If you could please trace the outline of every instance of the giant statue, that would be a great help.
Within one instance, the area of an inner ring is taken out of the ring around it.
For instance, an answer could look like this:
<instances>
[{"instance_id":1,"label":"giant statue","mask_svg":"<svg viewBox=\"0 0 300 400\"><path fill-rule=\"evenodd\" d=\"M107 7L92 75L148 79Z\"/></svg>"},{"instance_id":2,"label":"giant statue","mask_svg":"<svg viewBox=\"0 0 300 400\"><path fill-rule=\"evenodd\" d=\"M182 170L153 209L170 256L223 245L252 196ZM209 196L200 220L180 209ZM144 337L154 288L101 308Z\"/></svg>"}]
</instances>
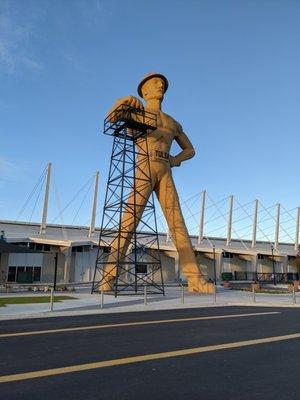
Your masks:
<instances>
[{"instance_id":1,"label":"giant statue","mask_svg":"<svg viewBox=\"0 0 300 400\"><path fill-rule=\"evenodd\" d=\"M170 116L162 111L162 102L168 87L168 79L160 73L149 73L140 82L137 89L139 96L144 100L145 104L135 96L127 96L119 99L109 111L108 115L112 115L119 106L123 104L139 109L143 109L157 115L157 129L149 133L147 137L149 157L150 161L151 183L139 188L137 194L131 193L138 197L134 199L138 205L138 220L141 216L150 194L155 192L169 227L172 239L179 255L179 263L181 271L187 279L189 291L208 293L213 292L214 288L213 284L206 281L197 262L190 238L184 221L176 188L172 175L172 167L179 167L181 163L191 158L196 154L191 142L179 123ZM135 228L132 213L126 213L126 209L122 215L121 230L128 232L112 242L111 255L118 244L124 254L128 249L131 232ZM116 268L108 256L107 270L112 280L116 277ZM171 146L174 139L182 150L175 156L170 155ZM103 289L108 290L104 283Z\"/></svg>"}]
</instances>

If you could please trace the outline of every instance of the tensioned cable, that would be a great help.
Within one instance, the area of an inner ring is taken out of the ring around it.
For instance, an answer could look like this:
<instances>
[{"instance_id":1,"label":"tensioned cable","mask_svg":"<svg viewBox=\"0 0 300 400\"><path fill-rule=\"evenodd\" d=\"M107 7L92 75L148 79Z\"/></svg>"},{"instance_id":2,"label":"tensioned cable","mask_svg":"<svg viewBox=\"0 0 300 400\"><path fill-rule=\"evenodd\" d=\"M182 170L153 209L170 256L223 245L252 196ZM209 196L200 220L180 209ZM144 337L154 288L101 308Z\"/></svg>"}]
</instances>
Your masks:
<instances>
[{"instance_id":1,"label":"tensioned cable","mask_svg":"<svg viewBox=\"0 0 300 400\"><path fill-rule=\"evenodd\" d=\"M229 198L229 196L226 197L216 202L214 202L208 193L207 191L207 195L208 199L214 204L212 204L209 206L205 207L205 210L207 210L213 207L215 207L216 204L219 204L224 202L228 200Z\"/></svg>"},{"instance_id":2,"label":"tensioned cable","mask_svg":"<svg viewBox=\"0 0 300 400\"><path fill-rule=\"evenodd\" d=\"M288 214L286 215L290 216L290 219L281 221L281 223L286 223L292 221L294 221L296 226L297 221L297 217L295 214L294 217L291 213L291 211L296 211L297 209L297 207L294 208L289 210L286 210L284 206L281 206L284 211L282 214L283 215ZM285 229L292 229L292 227L288 228Z\"/></svg>"},{"instance_id":3,"label":"tensioned cable","mask_svg":"<svg viewBox=\"0 0 300 400\"><path fill-rule=\"evenodd\" d=\"M79 207L72 221L71 225L73 225L85 201L87 197L87 196L91 190L93 182L92 180L88 188L87 189L87 190Z\"/></svg>"},{"instance_id":4,"label":"tensioned cable","mask_svg":"<svg viewBox=\"0 0 300 400\"><path fill-rule=\"evenodd\" d=\"M281 207L284 211L284 213L288 213L290 216L294 218L295 217L291 214L289 213L292 211L298 210L296 209L299 207L294 207L294 208L287 210L282 204Z\"/></svg>"},{"instance_id":5,"label":"tensioned cable","mask_svg":"<svg viewBox=\"0 0 300 400\"><path fill-rule=\"evenodd\" d=\"M245 216L245 217L237 219L233 219L235 220L233 222L237 223L238 222L244 221L246 219L251 219L252 221L252 217L248 216Z\"/></svg>"},{"instance_id":6,"label":"tensioned cable","mask_svg":"<svg viewBox=\"0 0 300 400\"><path fill-rule=\"evenodd\" d=\"M195 217L196 214L192 214L191 210L190 209L187 205L184 206L187 208L191 215L191 219L192 217L194 221L197 225L198 223L198 222L196 218Z\"/></svg>"},{"instance_id":7,"label":"tensioned cable","mask_svg":"<svg viewBox=\"0 0 300 400\"><path fill-rule=\"evenodd\" d=\"M213 215L209 216L211 217L205 220L205 225L206 225L220 218L222 218L222 215L214 216L218 213L220 213L219 208L215 207L215 211L214 211ZM225 203L225 201L227 201L229 197L227 197L223 199L222 200L215 203L214 202L208 194L208 199L214 203L212 205L205 208L205 212L212 207L216 206L214 205L216 204Z\"/></svg>"},{"instance_id":8,"label":"tensioned cable","mask_svg":"<svg viewBox=\"0 0 300 400\"><path fill-rule=\"evenodd\" d=\"M203 191L197 193L182 201L182 204L184 204L189 201L195 198L195 197L199 197L203 192L205 190L201 190Z\"/></svg>"},{"instance_id":9,"label":"tensioned cable","mask_svg":"<svg viewBox=\"0 0 300 400\"><path fill-rule=\"evenodd\" d=\"M211 230L204 235L207 236L208 236L212 233L218 231L227 227L227 223L226 225L221 226L212 230Z\"/></svg>"},{"instance_id":10,"label":"tensioned cable","mask_svg":"<svg viewBox=\"0 0 300 400\"><path fill-rule=\"evenodd\" d=\"M102 211L103 211L103 207L101 207L96 213L96 220L97 218ZM90 218L88 219L84 222L83 226L87 226L90 222Z\"/></svg>"},{"instance_id":11,"label":"tensioned cable","mask_svg":"<svg viewBox=\"0 0 300 400\"><path fill-rule=\"evenodd\" d=\"M253 224L249 224L251 225L248 225L244 227L242 227L238 229L236 229L237 232L244 231L242 230L248 229L253 227Z\"/></svg>"},{"instance_id":12,"label":"tensioned cable","mask_svg":"<svg viewBox=\"0 0 300 400\"><path fill-rule=\"evenodd\" d=\"M224 217L222 216L224 215L218 215L218 216L212 219L205 221L205 225L206 225L217 220Z\"/></svg>"},{"instance_id":13,"label":"tensioned cable","mask_svg":"<svg viewBox=\"0 0 300 400\"><path fill-rule=\"evenodd\" d=\"M209 223L220 217L219 215L216 217L215 217L217 213L218 215L218 210L215 210L212 215L209 216L209 218L205 218L205 223ZM205 214L207 214L207 208L205 208Z\"/></svg>"},{"instance_id":14,"label":"tensioned cable","mask_svg":"<svg viewBox=\"0 0 300 400\"><path fill-rule=\"evenodd\" d=\"M18 220L26 208L29 202L33 196L35 192L41 183L45 178L47 169L47 166L46 166L38 180L38 181L35 185L25 202L17 216L15 220L15 222Z\"/></svg>"},{"instance_id":15,"label":"tensioned cable","mask_svg":"<svg viewBox=\"0 0 300 400\"><path fill-rule=\"evenodd\" d=\"M88 180L76 193L73 197L67 204L60 212L51 222L52 223L59 218L60 218L61 214L70 206L83 190L87 187L90 182L94 177L94 175L92 175Z\"/></svg>"},{"instance_id":16,"label":"tensioned cable","mask_svg":"<svg viewBox=\"0 0 300 400\"><path fill-rule=\"evenodd\" d=\"M280 228L289 236L293 243L294 239L295 238L292 238L288 232L280 225ZM274 220L276 223L276 218L272 216L269 211L266 210L268 214L269 213L271 215ZM263 204L260 202L260 205L264 208Z\"/></svg>"},{"instance_id":17,"label":"tensioned cable","mask_svg":"<svg viewBox=\"0 0 300 400\"><path fill-rule=\"evenodd\" d=\"M54 178L52 179L55 196L58 209L61 210L61 204L59 195L57 185L56 187L56 183L54 179ZM61 227L63 239L68 239L68 233L66 229L65 229L63 217L63 209L59 214L61 221Z\"/></svg>"},{"instance_id":18,"label":"tensioned cable","mask_svg":"<svg viewBox=\"0 0 300 400\"><path fill-rule=\"evenodd\" d=\"M250 202L249 202L245 204L242 206L240 205L239 207L235 207L233 210L233 214L234 213L239 210L243 207L246 207L253 203L253 201L252 201ZM229 197L223 199L222 201L228 200L230 196L227 196ZM216 204L220 203L218 202L214 203ZM241 213L240 215L242 215Z\"/></svg>"},{"instance_id":19,"label":"tensioned cable","mask_svg":"<svg viewBox=\"0 0 300 400\"><path fill-rule=\"evenodd\" d=\"M266 208L260 203L263 207L263 210L258 211L261 212L266 212L271 216L268 218L263 219L265 220L260 221L260 223L265 222L271 220L271 219L276 221L276 219L272 216L268 210L269 209L274 207L276 205L269 206L271 207ZM258 229L260 230L264 237L266 237L271 244L272 242L268 236L259 228ZM288 237L290 237L291 240L293 240L289 233L281 226L281 227L286 233ZM288 213L292 218L292 216L289 212L289 211L293 211L295 209L292 209L288 211L284 209L287 212L282 213L283 214ZM263 229L266 230L267 230L271 228L274 228L274 225L273 225ZM286 220L281 223L284 223L289 221L291 220ZM249 218L251 218L251 217L248 213ZM237 201L236 199L237 203L240 203ZM294 218L291 219L294 220ZM245 211L247 214L246 210Z\"/></svg>"},{"instance_id":20,"label":"tensioned cable","mask_svg":"<svg viewBox=\"0 0 300 400\"><path fill-rule=\"evenodd\" d=\"M238 235L237 234L234 228L233 227L232 225L231 229L232 227L232 232L237 236L236 238L241 242L246 249L248 249L248 247L245 243L243 239ZM224 218L226 222L227 220L227 219L224 214L220 211L220 215L221 213ZM241 205L239 202L238 204L241 206ZM213 200L210 197L211 201ZM218 208L217 205L216 207Z\"/></svg>"},{"instance_id":21,"label":"tensioned cable","mask_svg":"<svg viewBox=\"0 0 300 400\"><path fill-rule=\"evenodd\" d=\"M273 243L267 235L265 235L264 231L262 231L259 227L257 223L257 228L262 234L266 239L267 237L267 241L271 244ZM248 212L248 211L244 209L245 213L252 219L252 217ZM236 201L237 203L242 206L238 201L237 199Z\"/></svg>"},{"instance_id":22,"label":"tensioned cable","mask_svg":"<svg viewBox=\"0 0 300 400\"><path fill-rule=\"evenodd\" d=\"M40 186L40 189L37 197L32 210L30 217L28 222L30 223L32 219L35 209L41 194L44 184L46 178L46 174L45 173L44 178Z\"/></svg>"},{"instance_id":23,"label":"tensioned cable","mask_svg":"<svg viewBox=\"0 0 300 400\"><path fill-rule=\"evenodd\" d=\"M204 191L202 191L200 192L195 195L194 195L186 200L182 201L182 203L180 203L184 206L187 203L189 203L193 200L192 204L190 204L190 207L194 206L195 203L198 202Z\"/></svg>"}]
</instances>

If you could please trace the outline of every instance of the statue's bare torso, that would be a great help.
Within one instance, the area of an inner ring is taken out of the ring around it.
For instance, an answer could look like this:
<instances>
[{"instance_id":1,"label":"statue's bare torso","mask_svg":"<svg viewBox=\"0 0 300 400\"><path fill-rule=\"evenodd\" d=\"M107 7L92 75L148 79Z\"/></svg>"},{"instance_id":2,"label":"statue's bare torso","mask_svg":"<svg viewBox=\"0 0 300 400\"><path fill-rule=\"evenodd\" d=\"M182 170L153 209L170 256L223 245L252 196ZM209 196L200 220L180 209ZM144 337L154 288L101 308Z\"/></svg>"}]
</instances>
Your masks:
<instances>
[{"instance_id":1,"label":"statue's bare torso","mask_svg":"<svg viewBox=\"0 0 300 400\"><path fill-rule=\"evenodd\" d=\"M157 129L152 132L148 135L148 144L151 149L156 148L164 152L169 152L174 138L180 134L180 126L173 118L166 114L161 111L156 111L155 113L157 117ZM154 112L153 111L146 108L147 112L148 111Z\"/></svg>"},{"instance_id":2,"label":"statue's bare torso","mask_svg":"<svg viewBox=\"0 0 300 400\"><path fill-rule=\"evenodd\" d=\"M147 137L148 150L150 155L151 165L155 161L164 161L168 164L160 167L163 168L170 167L170 152L173 141L176 138L180 135L180 126L173 118L166 114L161 111L154 111L157 117L157 129L149 133ZM153 113L153 110L148 110L146 107L146 111L149 111Z\"/></svg>"}]
</instances>

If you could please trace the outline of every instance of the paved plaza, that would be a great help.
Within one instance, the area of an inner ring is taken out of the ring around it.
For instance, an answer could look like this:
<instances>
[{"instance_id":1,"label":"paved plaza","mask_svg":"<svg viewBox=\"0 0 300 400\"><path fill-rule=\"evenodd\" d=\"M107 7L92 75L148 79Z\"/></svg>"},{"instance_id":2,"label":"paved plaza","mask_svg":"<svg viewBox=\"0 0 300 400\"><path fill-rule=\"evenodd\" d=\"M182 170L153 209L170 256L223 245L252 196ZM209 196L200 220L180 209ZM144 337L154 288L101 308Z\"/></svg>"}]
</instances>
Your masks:
<instances>
[{"instance_id":1,"label":"paved plaza","mask_svg":"<svg viewBox=\"0 0 300 400\"><path fill-rule=\"evenodd\" d=\"M185 287L184 294L184 299L182 299L182 288L175 286L166 286L166 296L158 295L148 295L146 306L144 296L120 296L116 298L110 295L104 295L104 305L101 309L101 295L94 294L90 294L89 288L79 289L74 292L56 292L57 295L66 294L76 298L75 300L67 300L59 302L53 304L53 312L49 311L50 307L48 303L36 304L25 304L9 305L0 308L0 320L23 318L76 315L101 314L127 312L135 312L159 310L212 307L219 306L257 306L280 307L289 307L296 308L300 307L300 293L296 293L296 305L294 302L292 294L288 293L275 294L265 293L256 293L254 302L252 293L248 291L232 290L225 289L220 286L215 299L213 295L209 294L189 293ZM49 293L38 292L34 294L31 292L23 292L21 293L1 294L1 296L49 296Z\"/></svg>"}]
</instances>

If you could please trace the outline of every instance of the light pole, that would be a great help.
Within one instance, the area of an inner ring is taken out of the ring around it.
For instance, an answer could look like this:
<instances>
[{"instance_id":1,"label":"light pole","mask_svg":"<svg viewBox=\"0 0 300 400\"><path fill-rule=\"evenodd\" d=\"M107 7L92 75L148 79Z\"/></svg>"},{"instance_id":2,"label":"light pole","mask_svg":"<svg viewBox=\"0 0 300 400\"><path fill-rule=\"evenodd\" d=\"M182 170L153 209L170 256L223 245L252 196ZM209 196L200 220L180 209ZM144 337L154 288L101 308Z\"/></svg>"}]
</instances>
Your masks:
<instances>
[{"instance_id":1,"label":"light pole","mask_svg":"<svg viewBox=\"0 0 300 400\"><path fill-rule=\"evenodd\" d=\"M215 249L215 245L213 245L213 260L214 276L214 283L216 286L216 258Z\"/></svg>"},{"instance_id":2,"label":"light pole","mask_svg":"<svg viewBox=\"0 0 300 400\"><path fill-rule=\"evenodd\" d=\"M55 261L54 279L54 282L53 289L56 290L57 276L57 270L58 256L58 252L56 252L55 255L54 259Z\"/></svg>"},{"instance_id":3,"label":"light pole","mask_svg":"<svg viewBox=\"0 0 300 400\"><path fill-rule=\"evenodd\" d=\"M274 252L274 248L272 244L271 245L272 258L273 270L273 283L276 287L276 282L275 267Z\"/></svg>"}]
</instances>

